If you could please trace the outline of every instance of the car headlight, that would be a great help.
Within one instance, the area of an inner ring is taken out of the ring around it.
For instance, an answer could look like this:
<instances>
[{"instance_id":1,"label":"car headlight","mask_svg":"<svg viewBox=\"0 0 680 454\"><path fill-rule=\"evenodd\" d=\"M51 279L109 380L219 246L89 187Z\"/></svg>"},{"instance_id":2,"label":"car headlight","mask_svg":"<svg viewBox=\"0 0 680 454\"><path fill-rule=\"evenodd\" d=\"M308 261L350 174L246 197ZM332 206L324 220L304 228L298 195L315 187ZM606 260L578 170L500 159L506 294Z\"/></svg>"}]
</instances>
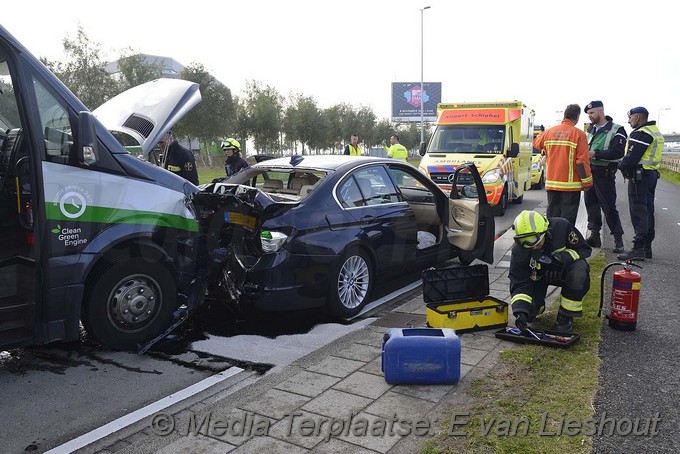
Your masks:
<instances>
[{"instance_id":1,"label":"car headlight","mask_svg":"<svg viewBox=\"0 0 680 454\"><path fill-rule=\"evenodd\" d=\"M500 169L496 168L485 173L485 174L482 179L482 183L495 183L500 177Z\"/></svg>"},{"instance_id":2,"label":"car headlight","mask_svg":"<svg viewBox=\"0 0 680 454\"><path fill-rule=\"evenodd\" d=\"M540 163L536 162L537 163L532 163L531 168L532 171L536 171L540 169Z\"/></svg>"},{"instance_id":3,"label":"car headlight","mask_svg":"<svg viewBox=\"0 0 680 454\"><path fill-rule=\"evenodd\" d=\"M285 242L288 237L289 236L281 232L265 230L261 232L260 236L263 252L277 252L282 246Z\"/></svg>"}]
</instances>

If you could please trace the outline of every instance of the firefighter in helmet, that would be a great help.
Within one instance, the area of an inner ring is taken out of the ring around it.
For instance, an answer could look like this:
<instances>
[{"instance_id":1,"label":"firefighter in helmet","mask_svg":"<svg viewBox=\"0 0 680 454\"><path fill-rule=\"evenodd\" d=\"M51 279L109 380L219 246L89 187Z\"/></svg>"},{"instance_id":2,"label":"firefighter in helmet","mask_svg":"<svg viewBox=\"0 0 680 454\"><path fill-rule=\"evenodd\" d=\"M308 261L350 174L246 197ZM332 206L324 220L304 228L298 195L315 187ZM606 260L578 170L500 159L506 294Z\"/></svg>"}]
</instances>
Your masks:
<instances>
[{"instance_id":1,"label":"firefighter in helmet","mask_svg":"<svg viewBox=\"0 0 680 454\"><path fill-rule=\"evenodd\" d=\"M227 177L229 177L248 167L247 163L240 155L240 144L236 139L228 138L221 142L221 147L225 153L226 158L225 163L225 170Z\"/></svg>"},{"instance_id":2,"label":"firefighter in helmet","mask_svg":"<svg viewBox=\"0 0 680 454\"><path fill-rule=\"evenodd\" d=\"M512 312L516 318L516 326L523 330L540 314L545 310L545 298L549 284L561 287L560 305L555 328L558 331L571 332L573 317L582 317L582 301L590 286L589 265L585 258L590 256L592 250L578 230L566 219L559 217L548 218L535 211L524 210L513 220L513 230L515 243L512 248L509 274Z\"/></svg>"}]
</instances>

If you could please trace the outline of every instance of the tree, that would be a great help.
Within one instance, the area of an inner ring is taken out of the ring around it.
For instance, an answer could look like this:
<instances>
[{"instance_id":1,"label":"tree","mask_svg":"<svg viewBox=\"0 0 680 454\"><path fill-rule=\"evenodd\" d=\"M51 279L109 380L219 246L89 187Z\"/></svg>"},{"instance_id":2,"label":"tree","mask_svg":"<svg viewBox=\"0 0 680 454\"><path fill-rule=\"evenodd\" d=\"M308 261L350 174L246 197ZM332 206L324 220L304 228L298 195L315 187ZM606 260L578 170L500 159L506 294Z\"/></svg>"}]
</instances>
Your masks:
<instances>
[{"instance_id":1,"label":"tree","mask_svg":"<svg viewBox=\"0 0 680 454\"><path fill-rule=\"evenodd\" d=\"M118 67L120 76L119 83L119 88L120 92L136 86L162 77L162 63L148 63L146 59L142 54L133 52L132 49L127 49L121 56L118 61Z\"/></svg>"},{"instance_id":2,"label":"tree","mask_svg":"<svg viewBox=\"0 0 680 454\"><path fill-rule=\"evenodd\" d=\"M283 110L283 98L275 88L270 86L263 86L259 81L252 81L247 83L246 96L246 109L253 138L255 147L259 150L265 153L275 153L281 149L280 141L280 133L282 132Z\"/></svg>"},{"instance_id":3,"label":"tree","mask_svg":"<svg viewBox=\"0 0 680 454\"><path fill-rule=\"evenodd\" d=\"M184 69L180 75L182 79L198 83L201 93L202 101L187 114L174 128L175 135L188 138L198 138L202 145L201 149L208 150L211 142L219 138L225 137L235 130L235 108L230 89L220 82L213 76L199 63L192 63ZM209 162L212 162L208 153Z\"/></svg>"},{"instance_id":4,"label":"tree","mask_svg":"<svg viewBox=\"0 0 680 454\"><path fill-rule=\"evenodd\" d=\"M51 62L43 59L43 61L52 71L89 109L93 110L118 93L118 85L111 75L105 70L105 63L101 57L101 47L99 43L92 42L86 34L81 25L78 25L76 38L72 40L67 36L63 41L64 52L67 56L64 61Z\"/></svg>"},{"instance_id":5,"label":"tree","mask_svg":"<svg viewBox=\"0 0 680 454\"><path fill-rule=\"evenodd\" d=\"M302 142L302 154L305 155L305 143L311 148L322 146L323 142L323 131L318 127L323 123L322 116L322 112L318 107L315 100L311 97L307 97L300 94L290 96L290 104L286 110L283 123L283 129L287 140Z\"/></svg>"}]
</instances>

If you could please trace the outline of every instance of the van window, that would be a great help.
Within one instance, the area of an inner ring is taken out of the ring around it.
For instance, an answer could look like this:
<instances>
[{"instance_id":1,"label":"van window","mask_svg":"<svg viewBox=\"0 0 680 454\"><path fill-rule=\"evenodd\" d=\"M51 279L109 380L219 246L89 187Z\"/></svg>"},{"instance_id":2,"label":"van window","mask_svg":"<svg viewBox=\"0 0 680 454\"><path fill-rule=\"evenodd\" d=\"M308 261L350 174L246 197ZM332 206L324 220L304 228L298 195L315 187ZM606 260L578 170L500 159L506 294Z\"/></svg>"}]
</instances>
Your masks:
<instances>
[{"instance_id":1,"label":"van window","mask_svg":"<svg viewBox=\"0 0 680 454\"><path fill-rule=\"evenodd\" d=\"M57 100L38 79L33 79L41 124L44 135L45 152L47 160L64 164L68 163L69 153L73 144L72 127L67 108Z\"/></svg>"}]
</instances>

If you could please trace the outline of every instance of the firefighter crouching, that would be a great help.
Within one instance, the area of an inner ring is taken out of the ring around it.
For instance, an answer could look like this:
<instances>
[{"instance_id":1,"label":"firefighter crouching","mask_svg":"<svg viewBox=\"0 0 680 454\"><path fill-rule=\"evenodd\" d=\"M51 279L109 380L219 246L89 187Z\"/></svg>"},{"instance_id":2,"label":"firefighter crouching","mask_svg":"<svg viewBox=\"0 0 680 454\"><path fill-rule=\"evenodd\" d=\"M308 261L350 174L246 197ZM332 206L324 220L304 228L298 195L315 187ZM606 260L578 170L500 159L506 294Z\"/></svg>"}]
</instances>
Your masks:
<instances>
[{"instance_id":1,"label":"firefighter crouching","mask_svg":"<svg viewBox=\"0 0 680 454\"><path fill-rule=\"evenodd\" d=\"M552 285L561 287L560 306L555 327L557 331L571 332L573 317L582 317L582 300L590 288L589 264L585 259L590 256L592 250L578 230L566 219L558 217L548 219L538 212L525 210L514 219L513 228L515 243L512 248L509 274L512 312L516 318L516 326L523 330L540 314L545 310L545 298L548 286Z\"/></svg>"}]
</instances>

